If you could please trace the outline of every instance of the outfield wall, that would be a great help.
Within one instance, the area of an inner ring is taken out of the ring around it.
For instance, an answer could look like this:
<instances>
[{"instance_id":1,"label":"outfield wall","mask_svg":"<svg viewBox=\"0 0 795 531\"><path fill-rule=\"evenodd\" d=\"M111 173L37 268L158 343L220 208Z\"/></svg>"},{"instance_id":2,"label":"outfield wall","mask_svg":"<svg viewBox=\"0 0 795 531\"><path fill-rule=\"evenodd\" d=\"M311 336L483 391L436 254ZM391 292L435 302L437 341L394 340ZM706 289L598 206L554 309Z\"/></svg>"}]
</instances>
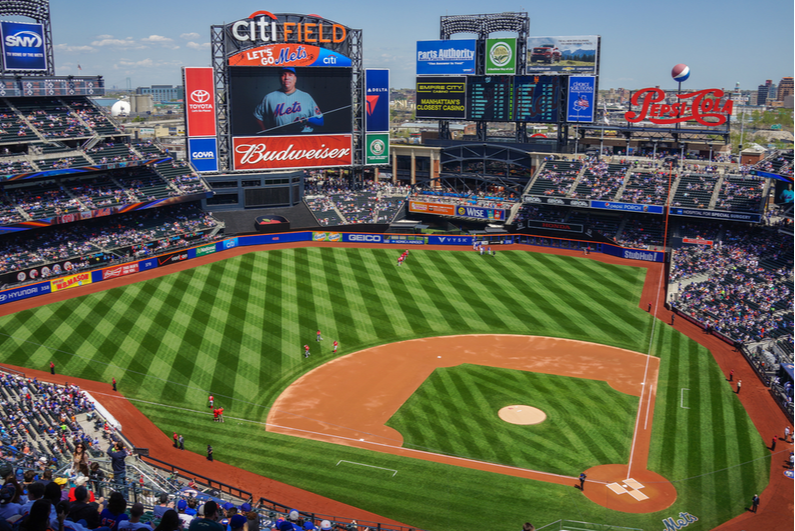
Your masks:
<instances>
[{"instance_id":1,"label":"outfield wall","mask_svg":"<svg viewBox=\"0 0 795 531\"><path fill-rule=\"evenodd\" d=\"M542 236L501 234L473 235L418 235L353 232L303 231L234 237L178 251L112 266L85 271L23 286L0 291L0 305L42 295L104 281L200 257L218 253L238 247L288 243L307 242L356 243L381 244L388 246L447 246L458 248L465 246L473 247L476 241L488 246L495 245L506 246L521 244L562 249L602 253L632 260L665 262L666 252L632 249L606 243Z\"/></svg>"}]
</instances>

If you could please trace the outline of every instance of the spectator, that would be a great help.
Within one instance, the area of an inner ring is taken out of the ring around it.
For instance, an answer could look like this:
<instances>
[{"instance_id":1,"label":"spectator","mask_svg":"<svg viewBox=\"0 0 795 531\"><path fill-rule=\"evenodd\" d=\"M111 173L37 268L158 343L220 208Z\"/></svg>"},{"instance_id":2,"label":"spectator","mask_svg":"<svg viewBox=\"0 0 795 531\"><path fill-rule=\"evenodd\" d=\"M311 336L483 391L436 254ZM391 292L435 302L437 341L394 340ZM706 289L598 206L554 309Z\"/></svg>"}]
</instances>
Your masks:
<instances>
[{"instance_id":1,"label":"spectator","mask_svg":"<svg viewBox=\"0 0 795 531\"><path fill-rule=\"evenodd\" d=\"M70 504L69 512L67 516L70 521L77 522L84 519L87 528L94 529L100 526L100 508L104 506L104 499L100 498L99 504L95 503L89 503L88 498L88 491L85 486L80 486L75 489L75 493L76 501Z\"/></svg>"},{"instance_id":2,"label":"spectator","mask_svg":"<svg viewBox=\"0 0 795 531\"><path fill-rule=\"evenodd\" d=\"M131 506L129 520L122 521L118 525L118 531L137 531L141 529L151 530L152 529L150 525L145 523L141 523L140 520L144 513L144 507L142 503L136 502Z\"/></svg>"},{"instance_id":3,"label":"spectator","mask_svg":"<svg viewBox=\"0 0 795 531\"><path fill-rule=\"evenodd\" d=\"M192 520L189 527L189 531L226 531L224 527L218 523L220 516L217 503L214 501L209 501L204 504L204 518L196 518Z\"/></svg>"}]
</instances>

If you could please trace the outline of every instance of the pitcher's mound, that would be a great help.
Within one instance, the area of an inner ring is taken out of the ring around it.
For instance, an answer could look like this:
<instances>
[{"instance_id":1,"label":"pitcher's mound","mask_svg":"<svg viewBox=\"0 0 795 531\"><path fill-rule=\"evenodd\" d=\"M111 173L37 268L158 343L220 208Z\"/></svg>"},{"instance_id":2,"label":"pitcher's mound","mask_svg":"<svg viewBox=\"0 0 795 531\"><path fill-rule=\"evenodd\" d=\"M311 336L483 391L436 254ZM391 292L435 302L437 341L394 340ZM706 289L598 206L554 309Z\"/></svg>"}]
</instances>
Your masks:
<instances>
[{"instance_id":1,"label":"pitcher's mound","mask_svg":"<svg viewBox=\"0 0 795 531\"><path fill-rule=\"evenodd\" d=\"M501 408L498 413L500 418L505 421L513 424L524 425L529 425L541 423L546 419L546 414L541 410L537 408L525 405L512 405Z\"/></svg>"}]
</instances>

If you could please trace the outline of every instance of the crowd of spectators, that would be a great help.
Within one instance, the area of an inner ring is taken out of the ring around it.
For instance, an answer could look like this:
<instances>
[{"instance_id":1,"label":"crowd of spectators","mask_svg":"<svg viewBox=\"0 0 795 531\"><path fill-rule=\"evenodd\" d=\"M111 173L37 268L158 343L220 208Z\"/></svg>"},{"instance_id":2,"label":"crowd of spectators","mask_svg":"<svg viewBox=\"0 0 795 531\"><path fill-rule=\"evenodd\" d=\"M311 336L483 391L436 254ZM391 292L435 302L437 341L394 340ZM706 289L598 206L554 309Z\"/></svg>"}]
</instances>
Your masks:
<instances>
[{"instance_id":1,"label":"crowd of spectators","mask_svg":"<svg viewBox=\"0 0 795 531\"><path fill-rule=\"evenodd\" d=\"M389 223L401 207L410 190L409 186L395 186L390 183L367 180L353 187L349 179L341 177L331 177L320 174L307 174L305 182L305 203L315 216L321 226L333 226L347 224L376 223Z\"/></svg>"},{"instance_id":2,"label":"crowd of spectators","mask_svg":"<svg viewBox=\"0 0 795 531\"><path fill-rule=\"evenodd\" d=\"M626 185L620 201L641 204L664 205L668 195L669 174L663 171L654 171L650 172L638 171L632 171Z\"/></svg>"},{"instance_id":3,"label":"crowd of spectators","mask_svg":"<svg viewBox=\"0 0 795 531\"><path fill-rule=\"evenodd\" d=\"M721 242L711 246L686 246L674 253L670 277L671 282L676 282L680 288L676 307L708 327L740 342L771 340L793 333L792 312L793 239L785 237L773 230L760 228L744 229L727 228Z\"/></svg>"},{"instance_id":4,"label":"crowd of spectators","mask_svg":"<svg viewBox=\"0 0 795 531\"><path fill-rule=\"evenodd\" d=\"M597 160L588 160L584 166L583 174L571 196L573 198L578 198L598 200L613 200L616 194L623 184L627 174L628 164L614 164L606 162L601 162Z\"/></svg>"},{"instance_id":5,"label":"crowd of spectators","mask_svg":"<svg viewBox=\"0 0 795 531\"><path fill-rule=\"evenodd\" d=\"M181 204L172 206L152 209L51 227L0 236L0 273L12 272L70 259L71 272L90 267L89 257L99 254L110 255L124 259L152 255L173 248L177 248L211 238L211 230L218 222L209 214L204 212L195 204Z\"/></svg>"},{"instance_id":6,"label":"crowd of spectators","mask_svg":"<svg viewBox=\"0 0 795 531\"><path fill-rule=\"evenodd\" d=\"M616 242L629 247L641 249L648 249L654 247L658 247L663 245L664 225L662 216L646 215L641 217L635 216L627 217L626 222L622 230L620 235L616 238Z\"/></svg>"}]
</instances>

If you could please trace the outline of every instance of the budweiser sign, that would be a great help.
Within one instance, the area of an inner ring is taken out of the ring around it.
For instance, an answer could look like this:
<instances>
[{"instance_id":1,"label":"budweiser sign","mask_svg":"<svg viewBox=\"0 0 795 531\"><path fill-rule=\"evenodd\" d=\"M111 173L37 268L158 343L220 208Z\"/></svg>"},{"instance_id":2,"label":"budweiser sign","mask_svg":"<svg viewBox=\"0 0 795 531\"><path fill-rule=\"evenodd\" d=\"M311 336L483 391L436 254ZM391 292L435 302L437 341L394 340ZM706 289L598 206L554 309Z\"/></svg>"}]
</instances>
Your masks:
<instances>
[{"instance_id":1,"label":"budweiser sign","mask_svg":"<svg viewBox=\"0 0 795 531\"><path fill-rule=\"evenodd\" d=\"M125 276L129 274L137 273L139 270L139 265L138 261L133 263L127 264L111 268L103 269L103 280Z\"/></svg>"},{"instance_id":2,"label":"budweiser sign","mask_svg":"<svg viewBox=\"0 0 795 531\"><path fill-rule=\"evenodd\" d=\"M290 136L280 137L237 137L233 138L234 154L234 170L267 169L288 169L317 167L346 166L352 164L352 136L348 134L337 135Z\"/></svg>"},{"instance_id":3,"label":"budweiser sign","mask_svg":"<svg viewBox=\"0 0 795 531\"><path fill-rule=\"evenodd\" d=\"M624 115L628 122L636 123L647 120L655 124L668 125L694 120L704 126L718 126L726 123L733 110L733 101L727 99L721 107L721 100L724 96L724 91L719 89L708 89L686 94L675 94L678 102L671 104L665 104L665 92L658 88L645 88L635 93L631 99L631 105L640 107L640 111L629 111Z\"/></svg>"}]
</instances>

